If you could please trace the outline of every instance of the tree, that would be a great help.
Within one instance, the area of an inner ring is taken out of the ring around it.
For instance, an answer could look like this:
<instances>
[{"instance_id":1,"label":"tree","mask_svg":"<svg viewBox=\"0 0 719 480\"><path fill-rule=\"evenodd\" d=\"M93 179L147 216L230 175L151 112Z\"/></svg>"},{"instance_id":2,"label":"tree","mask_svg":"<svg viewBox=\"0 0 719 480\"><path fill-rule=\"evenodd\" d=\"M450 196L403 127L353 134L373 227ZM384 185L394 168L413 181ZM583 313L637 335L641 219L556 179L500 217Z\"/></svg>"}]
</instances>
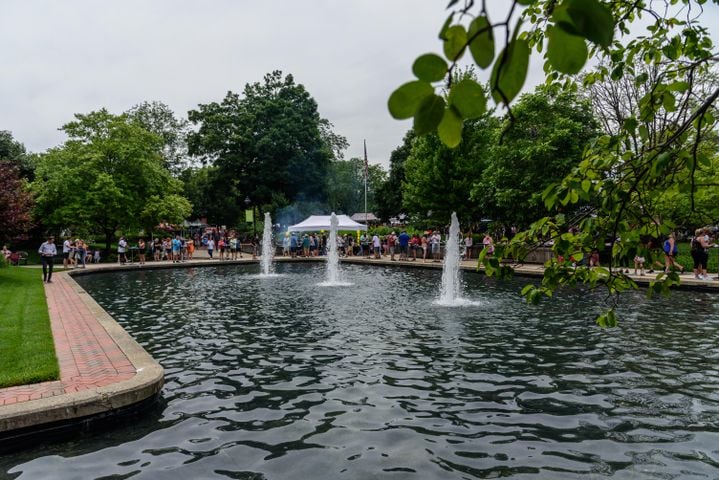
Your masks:
<instances>
[{"instance_id":1,"label":"tree","mask_svg":"<svg viewBox=\"0 0 719 480\"><path fill-rule=\"evenodd\" d=\"M25 180L21 178L19 166L3 159L0 163L0 241L7 242L24 234L33 226L31 213L33 206L33 199Z\"/></svg>"},{"instance_id":2,"label":"tree","mask_svg":"<svg viewBox=\"0 0 719 480\"><path fill-rule=\"evenodd\" d=\"M234 186L228 191L226 186L229 182L224 177L222 172L218 167L209 165L198 168L188 168L181 173L180 178L183 182L184 186L183 192L193 206L192 217L202 217L207 218L218 224L233 225L237 223L245 209L245 204L239 201L240 191L234 190Z\"/></svg>"},{"instance_id":3,"label":"tree","mask_svg":"<svg viewBox=\"0 0 719 480\"><path fill-rule=\"evenodd\" d=\"M34 165L32 156L28 154L23 144L17 141L13 138L12 133L8 131L0 130L0 161L5 161L17 166L19 170L19 175L31 182L34 175Z\"/></svg>"},{"instance_id":4,"label":"tree","mask_svg":"<svg viewBox=\"0 0 719 480\"><path fill-rule=\"evenodd\" d=\"M710 162L700 147L703 139L714 134L719 86L705 91L696 88L695 79L712 68L718 57L706 28L701 25L704 0L667 0L652 2L628 0L517 0L510 2L504 19L490 19L484 2L451 0L448 8L453 9L440 30L445 58L435 54L421 55L412 67L417 79L401 86L389 97L389 112L397 118L413 118L417 134L436 132L447 146L456 146L461 138L461 120L483 114L487 99L471 81L453 82L453 73L466 50L480 69L492 67L490 86L493 102L506 106L510 120L514 117L510 102L520 93L528 71L529 58L533 49L544 56L547 82L565 88L576 88L575 78L591 55L602 62L582 79L585 86L608 78L615 81L636 73L637 65L652 65L660 69L646 93L638 100L639 116L626 118L616 133L602 135L588 146L580 163L560 182L544 190L543 200L553 215L540 219L506 245L500 245L492 258L481 257L488 273L510 274L512 269L500 264L503 255L519 256L538 240L553 237L555 258L579 258L609 239L612 258L624 257L639 247L643 235L664 236L675 227L672 222L657 222L653 212L646 209L644 197L669 188L681 173L688 182L681 187L692 200L697 193L696 167ZM605 286L614 302L620 292L637 287L631 279L611 267L607 269L571 269L558 260L547 265L541 286L527 286L523 292L531 302L550 295L562 285L587 284L591 287ZM670 112L685 112L657 138L649 139L646 124ZM662 274L651 285L649 293L665 293L680 280L676 273ZM596 208L570 224L562 210L591 200ZM596 320L601 326L615 325L614 304ZM499 55L495 55L495 37L503 44ZM641 18L648 34L636 32ZM446 96L437 95L435 88L445 89ZM570 226L579 228L575 234L566 232ZM513 21L517 12L521 21Z\"/></svg>"},{"instance_id":5,"label":"tree","mask_svg":"<svg viewBox=\"0 0 719 480\"><path fill-rule=\"evenodd\" d=\"M327 202L330 210L337 213L352 214L365 211L364 198L365 193L364 172L364 161L358 157L345 161L335 161L330 163L327 184L328 198ZM378 165L369 165L368 169L367 192L367 208L371 213L376 207L376 191L384 182L387 173Z\"/></svg>"},{"instance_id":6,"label":"tree","mask_svg":"<svg viewBox=\"0 0 719 480\"><path fill-rule=\"evenodd\" d=\"M229 91L222 102L199 105L198 109L189 112L189 120L200 128L188 137L190 153L213 163L221 173L216 188L240 205L247 196L253 205L261 207L273 203L279 193L289 202L304 200L326 201L326 177L330 161L335 157L338 148L347 143L343 138L331 133L331 124L320 118L316 103L302 85L296 84L292 75L283 76L282 72L275 71L263 77L265 81L246 85L242 96Z\"/></svg>"},{"instance_id":7,"label":"tree","mask_svg":"<svg viewBox=\"0 0 719 480\"><path fill-rule=\"evenodd\" d=\"M176 205L182 203L172 195L181 193L181 182L173 178L165 167L161 153L163 144L159 136L144 129L125 115L114 115L104 109L86 114L75 114L76 120L61 127L69 138L62 146L51 149L39 158L33 189L37 197L36 215L48 227L59 229L85 229L103 233L108 251L117 229L141 228L169 218L162 218L169 208L147 209L147 202L168 198ZM176 208L172 220L177 221L191 212ZM153 219L152 211L157 213Z\"/></svg>"},{"instance_id":8,"label":"tree","mask_svg":"<svg viewBox=\"0 0 719 480\"><path fill-rule=\"evenodd\" d=\"M390 218L401 213L403 208L402 185L405 179L405 169L404 165L406 160L409 156L412 148L412 142L416 137L412 129L405 134L402 144L393 151L390 156L390 168L388 178L379 188L377 198L377 216L386 221Z\"/></svg>"},{"instance_id":9,"label":"tree","mask_svg":"<svg viewBox=\"0 0 719 480\"><path fill-rule=\"evenodd\" d=\"M178 119L170 108L166 104L157 101L149 102L145 101L131 108L127 113L129 119L139 124L142 128L159 136L163 140L162 155L166 167L172 174L176 176L189 165L189 159L186 139L189 132L189 122L185 119Z\"/></svg>"},{"instance_id":10,"label":"tree","mask_svg":"<svg viewBox=\"0 0 719 480\"><path fill-rule=\"evenodd\" d=\"M465 224L481 218L484 206L469 200L474 183L485 167L486 157L485 153L489 147L498 123L497 119L486 113L482 118L465 122L463 130L463 141L458 148L450 148L443 144L438 135L427 135L416 139L412 145L411 153L404 163L405 180L402 184L403 206L406 212L416 218L427 218L444 225L454 211Z\"/></svg>"},{"instance_id":11,"label":"tree","mask_svg":"<svg viewBox=\"0 0 719 480\"><path fill-rule=\"evenodd\" d=\"M590 141L599 135L598 125L592 114L591 104L587 100L582 101L572 92L540 87L533 93L523 95L513 108L514 121L507 119L501 127L496 129L487 153L486 168L479 174L472 190L472 199L482 206L483 214L495 220L503 220L513 224L525 226L549 213L542 198L542 192L551 184L562 180L581 159L584 148Z\"/></svg>"}]
</instances>

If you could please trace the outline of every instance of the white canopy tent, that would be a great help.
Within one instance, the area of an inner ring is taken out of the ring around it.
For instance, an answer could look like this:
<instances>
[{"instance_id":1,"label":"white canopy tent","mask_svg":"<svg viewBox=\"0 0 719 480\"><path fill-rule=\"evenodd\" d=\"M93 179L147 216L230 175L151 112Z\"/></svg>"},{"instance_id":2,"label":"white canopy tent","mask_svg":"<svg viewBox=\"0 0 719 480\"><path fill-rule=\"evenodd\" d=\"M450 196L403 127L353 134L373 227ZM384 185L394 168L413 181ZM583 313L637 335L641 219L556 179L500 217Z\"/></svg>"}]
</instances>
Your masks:
<instances>
[{"instance_id":1,"label":"white canopy tent","mask_svg":"<svg viewBox=\"0 0 719 480\"><path fill-rule=\"evenodd\" d=\"M330 220L331 216L327 215L313 215L301 222L288 228L288 231L310 231L331 230ZM346 215L337 215L338 223L338 230L367 230L367 226L352 220Z\"/></svg>"}]
</instances>

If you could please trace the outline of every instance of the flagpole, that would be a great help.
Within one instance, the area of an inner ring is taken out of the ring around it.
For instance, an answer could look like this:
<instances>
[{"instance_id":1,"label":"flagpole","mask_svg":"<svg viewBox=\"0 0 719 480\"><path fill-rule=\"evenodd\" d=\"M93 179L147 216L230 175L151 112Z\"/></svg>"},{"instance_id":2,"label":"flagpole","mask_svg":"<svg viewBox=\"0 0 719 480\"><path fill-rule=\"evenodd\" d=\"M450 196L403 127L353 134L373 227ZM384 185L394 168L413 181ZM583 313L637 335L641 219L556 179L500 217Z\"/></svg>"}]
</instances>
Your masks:
<instances>
[{"instance_id":1,"label":"flagpole","mask_svg":"<svg viewBox=\"0 0 719 480\"><path fill-rule=\"evenodd\" d=\"M365 172L364 178L364 200L365 220L365 224L368 229L368 223L367 200L367 188L368 166L368 162L366 144L366 138L364 141L364 174Z\"/></svg>"}]
</instances>

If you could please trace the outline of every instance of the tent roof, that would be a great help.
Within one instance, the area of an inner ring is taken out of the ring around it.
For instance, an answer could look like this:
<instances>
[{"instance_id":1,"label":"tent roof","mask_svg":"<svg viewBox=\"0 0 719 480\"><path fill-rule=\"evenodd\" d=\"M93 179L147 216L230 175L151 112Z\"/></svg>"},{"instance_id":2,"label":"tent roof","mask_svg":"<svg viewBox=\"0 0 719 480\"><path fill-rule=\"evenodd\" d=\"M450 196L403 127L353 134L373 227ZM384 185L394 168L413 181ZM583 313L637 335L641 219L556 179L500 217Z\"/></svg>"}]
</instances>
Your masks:
<instances>
[{"instance_id":1,"label":"tent roof","mask_svg":"<svg viewBox=\"0 0 719 480\"><path fill-rule=\"evenodd\" d=\"M351 219L358 222L364 222L366 218L367 222L378 222L379 220L373 213L369 212L368 213L360 212L361 213L356 213L352 215Z\"/></svg>"},{"instance_id":2,"label":"tent roof","mask_svg":"<svg viewBox=\"0 0 719 480\"><path fill-rule=\"evenodd\" d=\"M330 230L331 227L330 222L331 215L313 215L301 222L288 228L289 231L311 231ZM367 230L367 226L353 221L346 215L337 215L338 223L338 230Z\"/></svg>"}]
</instances>

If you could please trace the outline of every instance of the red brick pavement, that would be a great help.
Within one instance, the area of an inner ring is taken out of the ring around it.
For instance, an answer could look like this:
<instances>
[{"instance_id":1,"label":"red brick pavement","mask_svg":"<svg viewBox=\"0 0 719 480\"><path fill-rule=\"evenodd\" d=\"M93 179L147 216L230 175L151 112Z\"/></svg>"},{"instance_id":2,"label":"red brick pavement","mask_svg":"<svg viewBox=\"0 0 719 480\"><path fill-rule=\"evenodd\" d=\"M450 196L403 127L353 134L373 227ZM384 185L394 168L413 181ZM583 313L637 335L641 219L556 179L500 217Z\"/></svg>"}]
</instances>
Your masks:
<instances>
[{"instance_id":1,"label":"red brick pavement","mask_svg":"<svg viewBox=\"0 0 719 480\"><path fill-rule=\"evenodd\" d=\"M135 374L136 370L126 356L94 316L73 287L74 282L68 275L60 274L53 277L53 283L45 284L45 288L56 352L60 369L60 380L0 389L0 405L6 405L64 394L103 386L132 378Z\"/></svg>"}]
</instances>

